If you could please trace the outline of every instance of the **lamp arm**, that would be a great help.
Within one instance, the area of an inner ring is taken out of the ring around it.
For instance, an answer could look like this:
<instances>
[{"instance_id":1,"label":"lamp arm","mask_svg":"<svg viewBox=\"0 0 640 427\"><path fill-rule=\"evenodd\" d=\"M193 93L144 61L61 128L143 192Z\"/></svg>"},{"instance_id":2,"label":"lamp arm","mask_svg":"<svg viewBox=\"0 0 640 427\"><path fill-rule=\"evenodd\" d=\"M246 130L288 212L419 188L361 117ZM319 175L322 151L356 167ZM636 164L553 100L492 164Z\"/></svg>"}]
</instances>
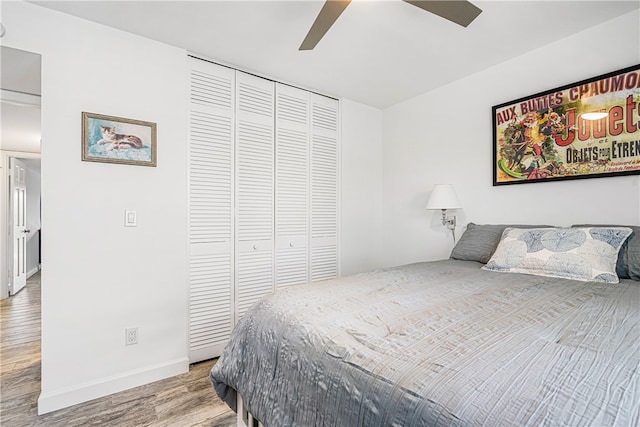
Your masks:
<instances>
[{"instance_id":1,"label":"lamp arm","mask_svg":"<svg viewBox=\"0 0 640 427\"><path fill-rule=\"evenodd\" d=\"M452 231L453 239L455 244L456 237L455 239L455 230L457 222L456 221L456 216L454 215L450 217L446 217L446 209L441 209L442 213L442 224Z\"/></svg>"}]
</instances>

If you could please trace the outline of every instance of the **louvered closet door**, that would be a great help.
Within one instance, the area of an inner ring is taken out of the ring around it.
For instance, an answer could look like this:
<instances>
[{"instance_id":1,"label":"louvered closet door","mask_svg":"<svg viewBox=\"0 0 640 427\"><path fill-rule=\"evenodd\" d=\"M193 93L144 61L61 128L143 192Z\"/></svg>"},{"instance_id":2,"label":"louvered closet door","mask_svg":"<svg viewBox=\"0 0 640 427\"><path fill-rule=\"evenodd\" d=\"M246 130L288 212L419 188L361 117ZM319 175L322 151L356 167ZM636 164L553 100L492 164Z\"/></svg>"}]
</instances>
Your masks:
<instances>
[{"instance_id":1,"label":"louvered closet door","mask_svg":"<svg viewBox=\"0 0 640 427\"><path fill-rule=\"evenodd\" d=\"M189 319L190 363L219 356L230 335L233 322L233 214L234 104L235 74L233 70L189 57L190 64L189 159L189 278L190 294Z\"/></svg>"},{"instance_id":2,"label":"louvered closet door","mask_svg":"<svg viewBox=\"0 0 640 427\"><path fill-rule=\"evenodd\" d=\"M236 76L236 268L235 272L236 322L253 303L274 290L274 240L273 236L274 224L274 82L237 71Z\"/></svg>"},{"instance_id":3,"label":"louvered closet door","mask_svg":"<svg viewBox=\"0 0 640 427\"><path fill-rule=\"evenodd\" d=\"M338 126L338 101L333 99L311 93L311 178L310 182L311 198L311 244L310 259L311 281L317 281L337 277L338 273Z\"/></svg>"},{"instance_id":4,"label":"louvered closet door","mask_svg":"<svg viewBox=\"0 0 640 427\"><path fill-rule=\"evenodd\" d=\"M310 92L280 84L276 84L276 173L275 192L276 196L275 217L276 248L275 269L276 288L308 283L309 216L308 212L309 194L309 179L308 166L309 162L310 108Z\"/></svg>"}]
</instances>

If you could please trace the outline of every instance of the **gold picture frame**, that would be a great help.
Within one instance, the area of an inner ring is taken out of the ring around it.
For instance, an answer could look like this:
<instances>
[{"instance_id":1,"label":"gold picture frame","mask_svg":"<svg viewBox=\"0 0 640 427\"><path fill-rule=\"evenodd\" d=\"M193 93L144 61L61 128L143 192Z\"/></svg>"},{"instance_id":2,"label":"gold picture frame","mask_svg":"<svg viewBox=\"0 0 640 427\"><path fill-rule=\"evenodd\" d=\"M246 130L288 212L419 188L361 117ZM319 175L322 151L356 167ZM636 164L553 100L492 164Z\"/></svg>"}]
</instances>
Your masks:
<instances>
[{"instance_id":1,"label":"gold picture frame","mask_svg":"<svg viewBox=\"0 0 640 427\"><path fill-rule=\"evenodd\" d=\"M82 112L82 161L110 163L157 167L157 127L156 123L88 112Z\"/></svg>"}]
</instances>

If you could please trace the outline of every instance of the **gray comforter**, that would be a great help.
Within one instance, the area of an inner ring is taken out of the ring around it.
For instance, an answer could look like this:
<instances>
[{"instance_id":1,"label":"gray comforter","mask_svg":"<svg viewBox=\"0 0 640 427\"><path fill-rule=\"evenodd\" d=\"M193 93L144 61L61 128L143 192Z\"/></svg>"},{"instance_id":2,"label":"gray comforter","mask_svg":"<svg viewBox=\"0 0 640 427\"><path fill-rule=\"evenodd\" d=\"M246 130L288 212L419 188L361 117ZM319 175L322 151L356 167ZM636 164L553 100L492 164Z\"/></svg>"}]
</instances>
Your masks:
<instances>
[{"instance_id":1,"label":"gray comforter","mask_svg":"<svg viewBox=\"0 0 640 427\"><path fill-rule=\"evenodd\" d=\"M640 281L623 280L618 284L583 282L480 270L481 263L447 260L386 269L280 291L256 304L238 323L223 354L210 373L217 394L235 410L235 389L239 392L250 412L266 426L466 426L471 425L504 426L528 425L623 426L640 425Z\"/></svg>"}]
</instances>

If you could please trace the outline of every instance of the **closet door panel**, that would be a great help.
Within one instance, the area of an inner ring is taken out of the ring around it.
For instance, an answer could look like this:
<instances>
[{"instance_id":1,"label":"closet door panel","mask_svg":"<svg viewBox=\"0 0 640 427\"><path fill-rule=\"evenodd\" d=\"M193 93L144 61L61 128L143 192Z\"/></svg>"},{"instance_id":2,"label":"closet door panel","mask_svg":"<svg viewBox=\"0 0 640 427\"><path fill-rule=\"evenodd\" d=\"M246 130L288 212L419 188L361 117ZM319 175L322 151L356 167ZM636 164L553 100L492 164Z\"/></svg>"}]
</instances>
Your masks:
<instances>
[{"instance_id":1,"label":"closet door panel","mask_svg":"<svg viewBox=\"0 0 640 427\"><path fill-rule=\"evenodd\" d=\"M235 233L236 247L235 293L236 299L236 322L253 303L274 290L274 86L274 82L237 71L236 76L236 225Z\"/></svg>"},{"instance_id":2,"label":"closet door panel","mask_svg":"<svg viewBox=\"0 0 640 427\"><path fill-rule=\"evenodd\" d=\"M190 301L189 317L190 361L194 362L219 356L227 342L234 324L257 300L279 288L332 278L338 276L338 171L339 105L336 100L200 60L190 58L189 101L189 279Z\"/></svg>"},{"instance_id":3,"label":"closet door panel","mask_svg":"<svg viewBox=\"0 0 640 427\"><path fill-rule=\"evenodd\" d=\"M233 213L234 182L233 169L234 147L234 98L235 74L232 70L199 60L190 58L189 103L189 173L188 177L189 295L189 355L191 363L219 356L230 335L233 322Z\"/></svg>"},{"instance_id":4,"label":"closet door panel","mask_svg":"<svg viewBox=\"0 0 640 427\"><path fill-rule=\"evenodd\" d=\"M310 234L311 240L310 261L311 281L330 279L338 276L338 132L338 101L327 97L311 94L311 152L310 169L311 177L310 182L311 200L310 204L311 220Z\"/></svg>"},{"instance_id":5,"label":"closet door panel","mask_svg":"<svg viewBox=\"0 0 640 427\"><path fill-rule=\"evenodd\" d=\"M308 237L309 225L309 174L308 170L309 160L310 94L306 91L277 83L276 88L276 163L275 194L276 200L275 211L276 257L275 261L276 275L276 288L307 283L309 277L308 260L309 241Z\"/></svg>"}]
</instances>

